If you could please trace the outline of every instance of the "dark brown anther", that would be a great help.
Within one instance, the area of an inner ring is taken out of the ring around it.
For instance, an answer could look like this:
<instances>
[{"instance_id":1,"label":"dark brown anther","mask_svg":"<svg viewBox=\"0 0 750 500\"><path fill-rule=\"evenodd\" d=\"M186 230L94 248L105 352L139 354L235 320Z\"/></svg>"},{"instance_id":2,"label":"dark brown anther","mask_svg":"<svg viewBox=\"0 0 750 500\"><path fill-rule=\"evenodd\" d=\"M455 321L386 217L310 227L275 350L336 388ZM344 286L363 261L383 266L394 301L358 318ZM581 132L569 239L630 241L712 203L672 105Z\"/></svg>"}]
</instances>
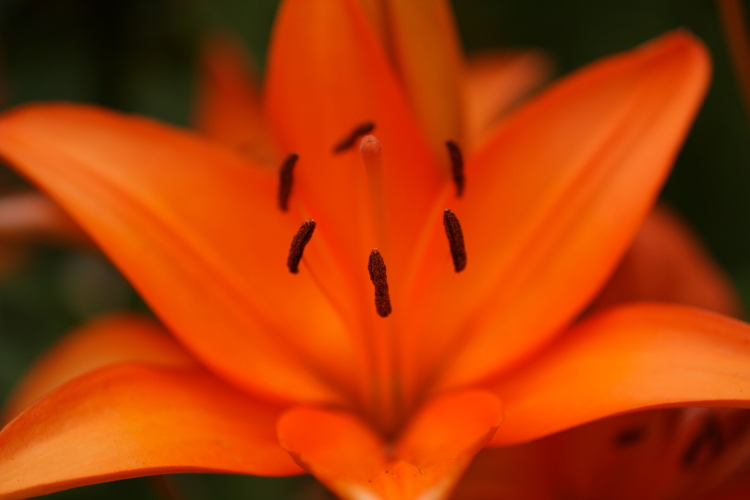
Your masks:
<instances>
[{"instance_id":1,"label":"dark brown anther","mask_svg":"<svg viewBox=\"0 0 750 500\"><path fill-rule=\"evenodd\" d=\"M453 141L447 141L446 144L449 154L451 163L451 171L454 182L456 186L456 196L461 197L463 193L465 183L463 157L461 151L457 144Z\"/></svg>"},{"instance_id":2,"label":"dark brown anther","mask_svg":"<svg viewBox=\"0 0 750 500\"><path fill-rule=\"evenodd\" d=\"M467 259L463 235L459 220L456 216L449 208L444 211L444 217L443 219L446 235L448 239L455 270L456 272L460 272L466 267Z\"/></svg>"},{"instance_id":3,"label":"dark brown anther","mask_svg":"<svg viewBox=\"0 0 750 500\"><path fill-rule=\"evenodd\" d=\"M373 131L375 127L375 123L371 121L367 121L358 125L344 138L335 145L333 152L338 153L348 150L354 146L359 138L368 134Z\"/></svg>"},{"instance_id":4,"label":"dark brown anther","mask_svg":"<svg viewBox=\"0 0 750 500\"><path fill-rule=\"evenodd\" d=\"M614 441L615 447L619 449L623 449L637 444L645 439L646 435L646 429L642 427L632 427L623 430L616 435Z\"/></svg>"},{"instance_id":5,"label":"dark brown anther","mask_svg":"<svg viewBox=\"0 0 750 500\"><path fill-rule=\"evenodd\" d=\"M724 449L726 444L718 421L715 417L709 417L705 422L703 429L695 437L685 451L681 460L683 469L688 469L697 462L701 458L704 460L710 460L718 456Z\"/></svg>"},{"instance_id":6,"label":"dark brown anther","mask_svg":"<svg viewBox=\"0 0 750 500\"><path fill-rule=\"evenodd\" d=\"M302 257L305 248L312 236L316 226L315 220L309 219L303 223L297 233L293 237L287 261L287 266L291 273L295 274L299 271L298 267Z\"/></svg>"},{"instance_id":7,"label":"dark brown anther","mask_svg":"<svg viewBox=\"0 0 750 500\"><path fill-rule=\"evenodd\" d=\"M288 207L288 202L291 192L293 177L293 170L298 159L298 153L290 153L283 162L279 172L279 181L278 200L279 208L283 211L287 211Z\"/></svg>"},{"instance_id":8,"label":"dark brown anther","mask_svg":"<svg viewBox=\"0 0 750 500\"><path fill-rule=\"evenodd\" d=\"M386 268L383 258L378 249L373 249L369 257L368 268L370 277L375 289L375 300L376 312L382 317L387 317L392 311L389 294L389 290L387 281Z\"/></svg>"}]
</instances>

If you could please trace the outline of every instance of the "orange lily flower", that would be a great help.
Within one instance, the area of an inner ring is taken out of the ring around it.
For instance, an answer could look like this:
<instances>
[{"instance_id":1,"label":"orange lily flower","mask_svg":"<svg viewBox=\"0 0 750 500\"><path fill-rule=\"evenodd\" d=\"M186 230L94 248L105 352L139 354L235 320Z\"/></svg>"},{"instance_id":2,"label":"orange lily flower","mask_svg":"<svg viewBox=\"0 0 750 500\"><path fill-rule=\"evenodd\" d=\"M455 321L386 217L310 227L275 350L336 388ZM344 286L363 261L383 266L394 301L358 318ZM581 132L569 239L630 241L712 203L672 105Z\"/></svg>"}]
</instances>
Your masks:
<instances>
[{"instance_id":1,"label":"orange lily flower","mask_svg":"<svg viewBox=\"0 0 750 500\"><path fill-rule=\"evenodd\" d=\"M280 189L279 173L189 133L147 120L82 106L36 105L10 112L0 119L0 154L65 208L128 276L180 344L167 339L153 324L127 318L100 322L78 333L44 359L11 403L8 419L20 411L0 432L0 498L20 498L106 480L178 471L284 475L309 471L343 498L417 499L445 497L480 448L521 443L600 418L641 409L693 405L750 407L750 327L735 320L684 306L643 304L611 308L573 325L613 271L652 204L703 95L710 69L703 45L685 33L675 32L634 51L602 61L560 82L495 127L481 143L469 148L461 96L463 66L447 6L443 2L390 2L384 11L378 2L286 0L276 24L262 106L276 150L286 155Z\"/></svg>"}]
</instances>

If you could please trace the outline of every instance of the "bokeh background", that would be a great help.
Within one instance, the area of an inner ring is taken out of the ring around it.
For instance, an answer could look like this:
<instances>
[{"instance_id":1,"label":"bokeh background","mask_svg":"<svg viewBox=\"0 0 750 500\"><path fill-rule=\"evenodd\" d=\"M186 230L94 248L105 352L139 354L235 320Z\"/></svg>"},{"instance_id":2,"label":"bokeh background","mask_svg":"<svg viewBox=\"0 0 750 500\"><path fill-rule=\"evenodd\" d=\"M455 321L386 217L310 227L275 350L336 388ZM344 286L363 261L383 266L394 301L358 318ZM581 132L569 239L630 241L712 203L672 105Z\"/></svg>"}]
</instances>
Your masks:
<instances>
[{"instance_id":1,"label":"bokeh background","mask_svg":"<svg viewBox=\"0 0 750 500\"><path fill-rule=\"evenodd\" d=\"M0 0L0 106L7 108L29 101L50 100L82 101L151 116L179 125L189 126L196 88L197 54L203 35L214 28L230 29L242 38L261 69L278 0ZM662 196L688 218L741 291L746 310L750 311L750 122L742 106L714 1L705 0L455 0L454 6L465 49L469 51L492 47L531 47L543 49L554 58L557 77L604 55L634 47L670 29L687 28L705 41L714 59L715 73L709 94ZM0 266L0 399L4 399L27 365L63 332L94 314L121 308L145 308L127 284L107 262L94 253L83 253L52 246L41 246L12 257L13 266ZM83 499L170 498L168 489L177 488L184 499L264 499L328 498L310 478L275 479L201 475L182 475L161 480L137 479L50 495L55 499ZM0 194L18 190L23 183L3 169L0 173Z\"/></svg>"}]
</instances>

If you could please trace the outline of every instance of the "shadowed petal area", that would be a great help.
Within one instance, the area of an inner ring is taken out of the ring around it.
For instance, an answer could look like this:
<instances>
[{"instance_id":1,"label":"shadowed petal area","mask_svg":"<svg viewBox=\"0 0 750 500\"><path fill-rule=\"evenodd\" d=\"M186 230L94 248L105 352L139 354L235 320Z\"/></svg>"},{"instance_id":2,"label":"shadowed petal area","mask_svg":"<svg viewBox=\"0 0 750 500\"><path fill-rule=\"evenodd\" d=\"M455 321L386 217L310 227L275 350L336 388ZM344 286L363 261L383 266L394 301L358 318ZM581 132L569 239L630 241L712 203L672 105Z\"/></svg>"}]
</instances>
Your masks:
<instances>
[{"instance_id":1,"label":"shadowed petal area","mask_svg":"<svg viewBox=\"0 0 750 500\"><path fill-rule=\"evenodd\" d=\"M42 395L71 379L100 367L123 362L141 362L160 366L175 367L190 367L196 364L192 357L180 346L154 321L131 314L112 314L94 321L72 332L37 361L14 391L4 408L2 422L7 423Z\"/></svg>"},{"instance_id":2,"label":"shadowed petal area","mask_svg":"<svg viewBox=\"0 0 750 500\"><path fill-rule=\"evenodd\" d=\"M357 369L349 338L336 314L307 273L292 276L284 265L297 221L292 222L275 208L277 183L274 176L201 139L150 120L126 116L90 107L67 105L37 105L10 112L0 122L0 154L44 190L71 214L123 271L172 332L206 365L247 388L278 397L307 400L334 399L342 388L325 382L334 379L346 384L357 379Z\"/></svg>"},{"instance_id":3,"label":"shadowed petal area","mask_svg":"<svg viewBox=\"0 0 750 500\"><path fill-rule=\"evenodd\" d=\"M591 301L628 247L658 193L703 96L710 71L707 52L700 42L685 32L674 32L635 50L603 60L575 74L540 95L502 123L484 146L467 159L467 190L455 209L463 227L469 263L461 275L443 271L435 300L425 300L425 337L414 342L424 358L440 355L434 365L445 367L441 386L467 383L510 368L553 337ZM436 247L440 239L441 228L436 226ZM441 310L441 315L429 315L429 310Z\"/></svg>"},{"instance_id":4,"label":"shadowed petal area","mask_svg":"<svg viewBox=\"0 0 750 500\"><path fill-rule=\"evenodd\" d=\"M299 152L291 204L305 219L313 217L319 224L315 237L326 242L333 261L321 272L341 307L351 309L355 317L377 319L372 303L372 288L364 271L370 250L379 247L388 265L390 286L396 294L428 215L439 220L440 212L431 212L447 172L441 171L409 107L408 102L375 34L355 0L288 0L280 6L271 46L265 90L266 110L285 152ZM387 225L386 242L374 234L366 176L357 139L347 151L334 153L333 148L360 124L369 121L376 125L372 132L382 144L382 163ZM316 258L316 266L324 264Z\"/></svg>"},{"instance_id":5,"label":"shadowed petal area","mask_svg":"<svg viewBox=\"0 0 750 500\"><path fill-rule=\"evenodd\" d=\"M297 462L339 495L347 499L412 500L445 498L471 459L485 444L502 420L500 404L496 397L484 391L467 391L440 396L427 403L414 417L393 444L386 443L366 422L348 412L308 407L299 407L286 412L278 423L279 440Z\"/></svg>"},{"instance_id":6,"label":"shadowed petal area","mask_svg":"<svg viewBox=\"0 0 750 500\"><path fill-rule=\"evenodd\" d=\"M239 41L227 35L215 35L206 42L202 52L200 72L200 82L196 118L196 128L210 137L248 156L269 167L277 168L279 160L268 126L262 112L255 74L251 71L249 58Z\"/></svg>"},{"instance_id":7,"label":"shadowed petal area","mask_svg":"<svg viewBox=\"0 0 750 500\"><path fill-rule=\"evenodd\" d=\"M0 431L0 499L25 498L83 485L119 479L172 472L223 472L268 475L287 475L301 472L277 442L274 424L281 410L250 398L199 368L169 368L131 364L122 364L99 369L72 380L42 398Z\"/></svg>"},{"instance_id":8,"label":"shadowed petal area","mask_svg":"<svg viewBox=\"0 0 750 500\"><path fill-rule=\"evenodd\" d=\"M627 301L667 301L698 307L734 317L740 317L739 299L726 275L713 260L705 247L684 220L670 209L657 206L649 215L640 229L636 238L607 286L594 304L593 308L602 308Z\"/></svg>"},{"instance_id":9,"label":"shadowed petal area","mask_svg":"<svg viewBox=\"0 0 750 500\"><path fill-rule=\"evenodd\" d=\"M498 498L559 500L563 491L568 498L580 500L644 500L677 499L706 500L723 497L713 495L724 485L734 484L747 474L750 434L748 428L750 411L731 408L672 408L626 414L593 422L520 445L485 449L478 454L457 487L455 498L463 500L488 500Z\"/></svg>"},{"instance_id":10,"label":"shadowed petal area","mask_svg":"<svg viewBox=\"0 0 750 500\"><path fill-rule=\"evenodd\" d=\"M576 326L531 362L505 378L496 385L496 391L503 399L506 419L492 444L503 445L527 441L604 417L641 409L680 406L715 406L750 407L750 327L744 323L701 310L673 305L640 304L615 308L598 314Z\"/></svg>"},{"instance_id":11,"label":"shadowed petal area","mask_svg":"<svg viewBox=\"0 0 750 500\"><path fill-rule=\"evenodd\" d=\"M548 56L542 52L530 50L489 51L470 56L468 63L468 71L465 86L466 115L465 119L466 135L470 145L474 145L485 134L501 115L549 78L552 64Z\"/></svg>"}]
</instances>

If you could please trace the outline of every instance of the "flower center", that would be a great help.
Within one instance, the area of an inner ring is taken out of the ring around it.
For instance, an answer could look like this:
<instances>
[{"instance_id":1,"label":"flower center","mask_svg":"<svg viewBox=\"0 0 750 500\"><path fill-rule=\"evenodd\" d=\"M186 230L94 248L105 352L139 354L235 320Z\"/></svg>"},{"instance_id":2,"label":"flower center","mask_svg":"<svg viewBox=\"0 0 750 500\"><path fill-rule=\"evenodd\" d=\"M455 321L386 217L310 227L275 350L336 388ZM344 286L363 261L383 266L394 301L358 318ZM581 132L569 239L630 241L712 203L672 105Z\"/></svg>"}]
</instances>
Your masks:
<instances>
[{"instance_id":1,"label":"flower center","mask_svg":"<svg viewBox=\"0 0 750 500\"><path fill-rule=\"evenodd\" d=\"M395 288L389 290L386 264L392 252L414 251L418 254L431 249L418 245L414 249L390 248L397 241L389 241L389 222L384 169L384 146L377 137L371 134L376 125L370 120L357 125L333 147L333 155L353 154L356 143L363 168L360 187L367 194L358 198L360 215L359 234L365 246L371 248L367 264L370 280L373 286L375 311L380 318L388 318L388 321L372 320L355 312L358 308L347 301L365 300L363 288L354 295L337 289L326 276L337 264L335 259L338 254L326 251L326 235L315 244L314 258L328 260L318 270L316 265L310 267L311 276L344 314L349 314L349 323L353 335L360 338L365 369L364 392L358 396L353 394L352 409L362 414L385 436L394 436L408 420L408 416L419 403L420 394L426 395L429 391L426 387L419 389L405 387L405 375L408 370L402 349L405 335L403 317L392 318L392 296L398 301L413 296L412 286L419 286L410 274L421 275L423 271L412 271L397 264L394 268L408 273L395 282ZM298 273L303 254L316 229L316 221L309 217L316 215L307 211L302 199L295 202L306 218L292 239L286 265L291 273ZM443 209L443 224L455 272L461 272L466 267L467 257L461 225L455 213L449 209ZM288 211L293 185L293 172L300 156L291 152L283 162L279 170L278 207L283 211ZM457 196L462 196L465 187L464 164L461 150L453 140L445 142L450 161L452 182ZM435 232L434 222L425 227L419 241L427 241L427 235ZM434 216L438 217L441 202L435 199ZM418 266L420 259L416 255L412 264ZM319 223L325 225L325 219L316 217ZM450 191L447 185L443 195ZM396 304L397 310L403 310Z\"/></svg>"}]
</instances>

